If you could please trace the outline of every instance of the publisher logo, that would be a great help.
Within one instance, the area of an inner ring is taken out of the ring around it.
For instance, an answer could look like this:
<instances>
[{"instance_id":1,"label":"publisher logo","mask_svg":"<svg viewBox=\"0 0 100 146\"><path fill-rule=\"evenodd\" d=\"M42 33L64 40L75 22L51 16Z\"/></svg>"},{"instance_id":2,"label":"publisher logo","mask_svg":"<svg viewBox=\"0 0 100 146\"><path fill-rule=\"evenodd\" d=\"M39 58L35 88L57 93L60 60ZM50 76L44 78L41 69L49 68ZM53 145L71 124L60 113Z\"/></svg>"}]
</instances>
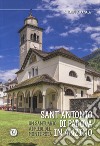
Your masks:
<instances>
[{"instance_id":1,"label":"publisher logo","mask_svg":"<svg viewBox=\"0 0 100 146\"><path fill-rule=\"evenodd\" d=\"M18 132L17 129L11 129L10 131L10 135L13 136L17 136Z\"/></svg>"}]
</instances>

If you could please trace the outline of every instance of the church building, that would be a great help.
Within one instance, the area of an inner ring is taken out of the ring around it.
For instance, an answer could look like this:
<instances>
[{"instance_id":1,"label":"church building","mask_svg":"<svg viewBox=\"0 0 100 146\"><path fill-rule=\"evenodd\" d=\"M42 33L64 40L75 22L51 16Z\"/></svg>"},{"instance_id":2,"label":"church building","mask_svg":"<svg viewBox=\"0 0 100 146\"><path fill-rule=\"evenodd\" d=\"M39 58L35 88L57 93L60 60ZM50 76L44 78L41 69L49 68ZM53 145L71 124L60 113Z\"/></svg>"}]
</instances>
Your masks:
<instances>
[{"instance_id":1,"label":"church building","mask_svg":"<svg viewBox=\"0 0 100 146\"><path fill-rule=\"evenodd\" d=\"M71 102L72 100L81 99L89 99L98 97L94 95L99 91L100 94L100 73L94 70L88 66L88 63L81 59L76 56L69 51L63 48L60 48L51 52L47 52L43 51L42 46L43 41L42 40L42 34L44 29L38 26L38 20L30 14L24 21L24 26L19 30L20 40L20 68L18 72L17 71L18 84L14 87L7 91L8 96L8 100L11 100L12 110L15 105L16 105L16 109L17 111L26 112L39 112L42 110L61 110L59 111L67 110L71 110Z\"/></svg>"}]
</instances>

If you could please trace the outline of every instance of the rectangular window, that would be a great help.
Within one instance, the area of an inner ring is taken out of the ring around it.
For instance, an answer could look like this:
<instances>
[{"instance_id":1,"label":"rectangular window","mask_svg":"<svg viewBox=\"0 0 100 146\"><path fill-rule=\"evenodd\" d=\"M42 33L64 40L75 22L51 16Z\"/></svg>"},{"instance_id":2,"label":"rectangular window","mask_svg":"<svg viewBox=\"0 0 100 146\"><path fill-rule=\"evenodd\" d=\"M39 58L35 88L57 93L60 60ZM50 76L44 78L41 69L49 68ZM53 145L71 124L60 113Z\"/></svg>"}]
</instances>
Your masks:
<instances>
[{"instance_id":1,"label":"rectangular window","mask_svg":"<svg viewBox=\"0 0 100 146\"><path fill-rule=\"evenodd\" d=\"M31 77L31 72L28 72L28 79L32 78Z\"/></svg>"},{"instance_id":2,"label":"rectangular window","mask_svg":"<svg viewBox=\"0 0 100 146\"><path fill-rule=\"evenodd\" d=\"M36 68L35 71L35 75L38 75L38 68Z\"/></svg>"},{"instance_id":3,"label":"rectangular window","mask_svg":"<svg viewBox=\"0 0 100 146\"><path fill-rule=\"evenodd\" d=\"M83 91L81 89L81 97L83 97Z\"/></svg>"},{"instance_id":4,"label":"rectangular window","mask_svg":"<svg viewBox=\"0 0 100 146\"><path fill-rule=\"evenodd\" d=\"M32 69L33 77L35 75L34 72L34 68Z\"/></svg>"},{"instance_id":5,"label":"rectangular window","mask_svg":"<svg viewBox=\"0 0 100 146\"><path fill-rule=\"evenodd\" d=\"M33 77L38 75L38 67L36 68L37 67L33 68L32 69L32 75Z\"/></svg>"}]
</instances>

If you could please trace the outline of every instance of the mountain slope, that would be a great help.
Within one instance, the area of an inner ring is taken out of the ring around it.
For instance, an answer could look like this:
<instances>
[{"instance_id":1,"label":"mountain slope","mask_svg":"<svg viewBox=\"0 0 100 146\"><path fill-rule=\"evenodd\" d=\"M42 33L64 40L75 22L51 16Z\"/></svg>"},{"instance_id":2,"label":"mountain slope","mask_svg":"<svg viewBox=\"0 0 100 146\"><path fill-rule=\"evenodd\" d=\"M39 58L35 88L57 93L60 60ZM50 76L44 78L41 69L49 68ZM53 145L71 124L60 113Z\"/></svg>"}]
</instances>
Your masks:
<instances>
[{"instance_id":1,"label":"mountain slope","mask_svg":"<svg viewBox=\"0 0 100 146\"><path fill-rule=\"evenodd\" d=\"M98 49L92 53L91 54L84 57L82 59L88 62L89 62L90 66L94 68L95 70L100 72L100 49Z\"/></svg>"}]
</instances>

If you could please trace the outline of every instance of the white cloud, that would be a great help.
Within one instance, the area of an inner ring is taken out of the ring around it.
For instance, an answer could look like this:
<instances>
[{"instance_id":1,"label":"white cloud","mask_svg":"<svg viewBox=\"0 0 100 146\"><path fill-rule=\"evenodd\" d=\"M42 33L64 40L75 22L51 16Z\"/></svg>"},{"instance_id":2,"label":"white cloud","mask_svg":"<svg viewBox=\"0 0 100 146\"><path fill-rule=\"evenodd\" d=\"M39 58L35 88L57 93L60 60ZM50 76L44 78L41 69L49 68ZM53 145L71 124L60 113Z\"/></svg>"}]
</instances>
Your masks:
<instances>
[{"instance_id":1,"label":"white cloud","mask_svg":"<svg viewBox=\"0 0 100 146\"><path fill-rule=\"evenodd\" d=\"M55 13L54 16L55 17L59 17L61 15L59 13Z\"/></svg>"},{"instance_id":2,"label":"white cloud","mask_svg":"<svg viewBox=\"0 0 100 146\"><path fill-rule=\"evenodd\" d=\"M52 46L48 47L52 50L53 49L57 50L55 49L58 49L63 48L67 50L73 50L74 48L70 46L69 47L62 45L60 46Z\"/></svg>"},{"instance_id":3,"label":"white cloud","mask_svg":"<svg viewBox=\"0 0 100 146\"><path fill-rule=\"evenodd\" d=\"M92 52L96 51L99 47L96 43L94 43L91 48L90 51Z\"/></svg>"},{"instance_id":4,"label":"white cloud","mask_svg":"<svg viewBox=\"0 0 100 146\"><path fill-rule=\"evenodd\" d=\"M43 24L46 24L47 23L47 19L44 19L43 22Z\"/></svg>"},{"instance_id":5,"label":"white cloud","mask_svg":"<svg viewBox=\"0 0 100 146\"><path fill-rule=\"evenodd\" d=\"M0 55L0 59L1 59L5 56Z\"/></svg>"},{"instance_id":6,"label":"white cloud","mask_svg":"<svg viewBox=\"0 0 100 146\"><path fill-rule=\"evenodd\" d=\"M48 8L53 11L57 12L58 14L62 15L66 18L72 20L72 21L77 20L85 15L83 14L76 14L78 13L70 14L68 12L68 10L73 11L77 11L79 10L83 11L87 9L89 5L99 5L100 1L98 0L83 0L85 1L79 0L74 1L76 0L43 0L44 4L43 2L43 7L44 9Z\"/></svg>"},{"instance_id":7,"label":"white cloud","mask_svg":"<svg viewBox=\"0 0 100 146\"><path fill-rule=\"evenodd\" d=\"M93 52L97 50L98 48L95 43L94 45L93 43L92 47L94 47L89 50L92 52Z\"/></svg>"},{"instance_id":8,"label":"white cloud","mask_svg":"<svg viewBox=\"0 0 100 146\"><path fill-rule=\"evenodd\" d=\"M100 31L100 26L94 27L88 26L83 30L88 33L92 32L97 31L97 32Z\"/></svg>"},{"instance_id":9,"label":"white cloud","mask_svg":"<svg viewBox=\"0 0 100 146\"><path fill-rule=\"evenodd\" d=\"M65 26L65 29L68 29L68 26Z\"/></svg>"},{"instance_id":10,"label":"white cloud","mask_svg":"<svg viewBox=\"0 0 100 146\"><path fill-rule=\"evenodd\" d=\"M96 47L95 49L95 47L89 50L92 52L93 52L97 50L99 48Z\"/></svg>"},{"instance_id":11,"label":"white cloud","mask_svg":"<svg viewBox=\"0 0 100 146\"><path fill-rule=\"evenodd\" d=\"M100 44L100 33L94 33L90 35L91 39L95 40L96 42L96 43Z\"/></svg>"},{"instance_id":12,"label":"white cloud","mask_svg":"<svg viewBox=\"0 0 100 146\"><path fill-rule=\"evenodd\" d=\"M44 2L50 2L50 0L41 0Z\"/></svg>"},{"instance_id":13,"label":"white cloud","mask_svg":"<svg viewBox=\"0 0 100 146\"><path fill-rule=\"evenodd\" d=\"M97 17L96 19L99 23L100 21L100 17Z\"/></svg>"},{"instance_id":14,"label":"white cloud","mask_svg":"<svg viewBox=\"0 0 100 146\"><path fill-rule=\"evenodd\" d=\"M92 40L93 39L99 36L100 36L100 34L98 33L95 33L91 34L91 36Z\"/></svg>"},{"instance_id":15,"label":"white cloud","mask_svg":"<svg viewBox=\"0 0 100 146\"><path fill-rule=\"evenodd\" d=\"M69 33L77 33L81 32L81 28L77 27L69 31Z\"/></svg>"},{"instance_id":16,"label":"white cloud","mask_svg":"<svg viewBox=\"0 0 100 146\"><path fill-rule=\"evenodd\" d=\"M50 14L46 16L46 18L50 18L59 17L61 15L59 13L55 13L51 15Z\"/></svg>"},{"instance_id":17,"label":"white cloud","mask_svg":"<svg viewBox=\"0 0 100 146\"><path fill-rule=\"evenodd\" d=\"M89 33L90 33L90 38L96 42L98 44L100 44L100 26L90 27L92 26L85 26L83 29L84 32Z\"/></svg>"},{"instance_id":18,"label":"white cloud","mask_svg":"<svg viewBox=\"0 0 100 146\"><path fill-rule=\"evenodd\" d=\"M63 37L65 37L69 35L70 34L75 33L79 33L83 31L84 32L89 33L91 39L95 41L95 43L100 44L100 26L95 26L95 27L83 25L81 25L79 26L74 28L70 30L69 31L68 27L64 27L68 30L67 31L60 34L59 35Z\"/></svg>"},{"instance_id":19,"label":"white cloud","mask_svg":"<svg viewBox=\"0 0 100 146\"><path fill-rule=\"evenodd\" d=\"M69 33L78 33L82 31L83 30L79 27L75 27L75 28L66 32L61 33L60 36L64 37L68 36ZM65 26L65 29L67 29L69 28Z\"/></svg>"},{"instance_id":20,"label":"white cloud","mask_svg":"<svg viewBox=\"0 0 100 146\"><path fill-rule=\"evenodd\" d=\"M55 16L51 15L47 15L46 18L53 18Z\"/></svg>"},{"instance_id":21,"label":"white cloud","mask_svg":"<svg viewBox=\"0 0 100 146\"><path fill-rule=\"evenodd\" d=\"M100 15L100 9L97 9L97 15Z\"/></svg>"},{"instance_id":22,"label":"white cloud","mask_svg":"<svg viewBox=\"0 0 100 146\"><path fill-rule=\"evenodd\" d=\"M89 50L89 49L86 48L82 50L85 52Z\"/></svg>"},{"instance_id":23,"label":"white cloud","mask_svg":"<svg viewBox=\"0 0 100 146\"><path fill-rule=\"evenodd\" d=\"M86 48L80 48L79 46L78 50L80 50L84 52L88 51L90 49Z\"/></svg>"},{"instance_id":24,"label":"white cloud","mask_svg":"<svg viewBox=\"0 0 100 146\"><path fill-rule=\"evenodd\" d=\"M83 49L79 47L78 50L82 50Z\"/></svg>"},{"instance_id":25,"label":"white cloud","mask_svg":"<svg viewBox=\"0 0 100 146\"><path fill-rule=\"evenodd\" d=\"M13 70L9 70L3 71L5 70L0 70L0 79L3 81L8 81L8 79L13 79L17 76L16 75L15 73L19 70L17 69L11 69Z\"/></svg>"},{"instance_id":26,"label":"white cloud","mask_svg":"<svg viewBox=\"0 0 100 146\"><path fill-rule=\"evenodd\" d=\"M96 5L100 4L100 1L98 0L85 0L87 4L88 4L92 5L90 4L94 5L92 4Z\"/></svg>"},{"instance_id":27,"label":"white cloud","mask_svg":"<svg viewBox=\"0 0 100 146\"><path fill-rule=\"evenodd\" d=\"M52 26L48 26L45 31L46 35L47 34L55 30L52 28L50 27Z\"/></svg>"},{"instance_id":28,"label":"white cloud","mask_svg":"<svg viewBox=\"0 0 100 146\"><path fill-rule=\"evenodd\" d=\"M64 32L60 34L60 36L64 37L68 36L68 32Z\"/></svg>"},{"instance_id":29,"label":"white cloud","mask_svg":"<svg viewBox=\"0 0 100 146\"><path fill-rule=\"evenodd\" d=\"M99 22L100 22L100 9L96 9L95 12L96 12L95 16L96 14L96 21Z\"/></svg>"}]
</instances>

